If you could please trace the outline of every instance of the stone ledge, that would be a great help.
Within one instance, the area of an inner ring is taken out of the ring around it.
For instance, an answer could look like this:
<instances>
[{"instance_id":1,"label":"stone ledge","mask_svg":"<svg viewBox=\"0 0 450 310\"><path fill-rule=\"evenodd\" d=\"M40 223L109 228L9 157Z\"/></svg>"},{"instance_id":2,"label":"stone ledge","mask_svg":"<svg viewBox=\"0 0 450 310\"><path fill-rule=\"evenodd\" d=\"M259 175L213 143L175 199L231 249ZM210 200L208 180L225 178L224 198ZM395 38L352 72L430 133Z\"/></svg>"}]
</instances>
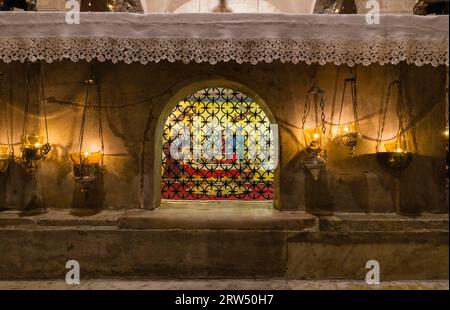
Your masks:
<instances>
[{"instance_id":1,"label":"stone ledge","mask_svg":"<svg viewBox=\"0 0 450 310\"><path fill-rule=\"evenodd\" d=\"M302 212L282 212L274 210L247 210L243 211L231 210L197 210L193 209L179 210L170 210L159 209L152 211L131 212L124 216L120 217L118 225L120 229L182 229L201 230L205 229L218 230L267 230L290 231L317 230L318 226L318 221L315 216Z\"/></svg>"},{"instance_id":2,"label":"stone ledge","mask_svg":"<svg viewBox=\"0 0 450 310\"><path fill-rule=\"evenodd\" d=\"M426 214L416 217L411 217L394 214L362 214L338 213L328 217L320 217L319 225L320 227L320 231L334 231L338 232L355 231L366 231L371 232L381 231L385 232L390 231L417 231L432 230L449 231L449 214Z\"/></svg>"},{"instance_id":3,"label":"stone ledge","mask_svg":"<svg viewBox=\"0 0 450 310\"><path fill-rule=\"evenodd\" d=\"M308 213L295 211L279 211L269 208L253 206L237 207L226 207L211 205L183 206L175 204L169 207L165 206L152 211L148 210L104 210L97 213L75 210L49 210L45 212L26 213L15 211L6 211L0 212L0 227L10 226L15 227L25 226L29 228L48 227L112 227L120 229L146 229L217 230L268 230L291 231L313 231L345 233L350 232L422 232L431 231L448 233L449 225L449 214L425 214L415 218L391 214L358 214L342 213L318 218Z\"/></svg>"}]
</instances>

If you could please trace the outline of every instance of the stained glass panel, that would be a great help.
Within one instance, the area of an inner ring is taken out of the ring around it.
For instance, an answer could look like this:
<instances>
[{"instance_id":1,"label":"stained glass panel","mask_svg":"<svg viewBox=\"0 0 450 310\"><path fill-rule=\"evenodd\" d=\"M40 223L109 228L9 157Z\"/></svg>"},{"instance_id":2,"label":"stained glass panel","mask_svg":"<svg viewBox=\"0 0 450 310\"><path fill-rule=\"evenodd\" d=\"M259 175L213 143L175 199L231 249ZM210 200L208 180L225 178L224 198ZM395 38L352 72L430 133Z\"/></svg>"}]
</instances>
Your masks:
<instances>
[{"instance_id":1,"label":"stained glass panel","mask_svg":"<svg viewBox=\"0 0 450 310\"><path fill-rule=\"evenodd\" d=\"M273 161L273 135L270 122L267 116L257 103L251 98L239 92L225 88L208 88L195 93L182 101L174 108L165 125L163 135L162 198L178 200L273 200L273 165L267 164Z\"/></svg>"}]
</instances>

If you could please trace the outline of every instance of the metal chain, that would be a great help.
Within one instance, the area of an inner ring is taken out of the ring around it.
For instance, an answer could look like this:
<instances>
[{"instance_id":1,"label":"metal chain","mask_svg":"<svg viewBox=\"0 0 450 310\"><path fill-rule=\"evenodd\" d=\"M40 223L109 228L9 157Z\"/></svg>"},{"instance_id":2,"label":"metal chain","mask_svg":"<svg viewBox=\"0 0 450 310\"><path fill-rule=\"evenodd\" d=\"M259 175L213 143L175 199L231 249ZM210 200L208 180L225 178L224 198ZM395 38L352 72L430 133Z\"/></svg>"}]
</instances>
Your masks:
<instances>
[{"instance_id":1,"label":"metal chain","mask_svg":"<svg viewBox=\"0 0 450 310\"><path fill-rule=\"evenodd\" d=\"M100 87L101 86L97 85L97 92L98 110L98 123L99 137L101 145L101 149L102 155L104 152L104 143L103 134L102 115L102 103ZM101 164L103 165L103 159L104 157L102 156Z\"/></svg>"},{"instance_id":2,"label":"metal chain","mask_svg":"<svg viewBox=\"0 0 450 310\"><path fill-rule=\"evenodd\" d=\"M323 92L321 92L320 95L321 99L320 100L321 113L322 127L322 132L324 136L326 132L326 123L325 106L325 101L323 96Z\"/></svg>"},{"instance_id":3,"label":"metal chain","mask_svg":"<svg viewBox=\"0 0 450 310\"><path fill-rule=\"evenodd\" d=\"M101 145L101 149L102 155L104 152L104 140L103 133L102 110L102 105L101 94L100 90L99 85L94 85L93 70L91 66L91 74L88 80L85 81L86 85L86 90L83 111L80 129L79 142L79 149L80 155L83 151L84 135L86 123L87 112L89 108L96 108L97 112L98 122L98 132ZM89 91L91 87L97 87L96 94L97 104L95 105L89 102ZM103 155L101 163L103 164Z\"/></svg>"},{"instance_id":4,"label":"metal chain","mask_svg":"<svg viewBox=\"0 0 450 310\"><path fill-rule=\"evenodd\" d=\"M335 113L336 101L337 91L339 72L340 74L340 67L337 67L336 70L335 84L334 86L333 101L331 111L330 120L330 124L328 138L330 140L332 139L333 127Z\"/></svg>"},{"instance_id":5,"label":"metal chain","mask_svg":"<svg viewBox=\"0 0 450 310\"><path fill-rule=\"evenodd\" d=\"M4 94L4 81L3 76L4 76L2 72L0 72L0 98L2 110L2 115L3 113L3 107L4 109L4 116L3 121L4 119L4 124L8 149L8 151L11 151L12 145L12 137L10 140L9 124L8 115L8 111L6 102Z\"/></svg>"},{"instance_id":6,"label":"metal chain","mask_svg":"<svg viewBox=\"0 0 450 310\"><path fill-rule=\"evenodd\" d=\"M347 86L347 79L344 80L344 85L343 90L341 102L339 116L338 121L338 125L341 125L341 122L343 110L345 99L346 90Z\"/></svg>"},{"instance_id":7,"label":"metal chain","mask_svg":"<svg viewBox=\"0 0 450 310\"><path fill-rule=\"evenodd\" d=\"M356 128L354 129L359 132L359 118L358 114L357 93L357 80L356 71L354 68L350 68L350 76L344 80L343 94L342 95L340 110L338 124L341 125L342 115L345 102L345 97L347 90L347 84L350 84L350 88L352 100L352 106L354 122Z\"/></svg>"},{"instance_id":8,"label":"metal chain","mask_svg":"<svg viewBox=\"0 0 450 310\"><path fill-rule=\"evenodd\" d=\"M397 79L396 81L391 82L388 87L388 91L385 104L383 108L382 109L382 116L380 124L379 132L378 133L377 145L376 149L378 153L379 152L383 135L384 133L387 115L388 108L390 100L393 85L397 85L400 83Z\"/></svg>"},{"instance_id":9,"label":"metal chain","mask_svg":"<svg viewBox=\"0 0 450 310\"><path fill-rule=\"evenodd\" d=\"M359 125L358 106L358 102L357 83L357 74L355 69L353 69L352 76L353 74L352 87L352 101L354 120L355 126L355 130L359 132Z\"/></svg>"},{"instance_id":10,"label":"metal chain","mask_svg":"<svg viewBox=\"0 0 450 310\"><path fill-rule=\"evenodd\" d=\"M416 122L414 122L413 104L409 104L409 105L405 102L405 98L406 86L404 82L400 84L400 103L402 111L407 122L407 126L403 128L403 132L410 132L412 136L412 140L415 152L417 153L418 151L418 146L416 130Z\"/></svg>"},{"instance_id":11,"label":"metal chain","mask_svg":"<svg viewBox=\"0 0 450 310\"><path fill-rule=\"evenodd\" d=\"M23 127L23 131L22 138L26 140L26 136L28 127L28 123L29 103L29 63L26 63L26 72L25 76L26 82L25 80L26 88L26 96L24 112Z\"/></svg>"},{"instance_id":12,"label":"metal chain","mask_svg":"<svg viewBox=\"0 0 450 310\"><path fill-rule=\"evenodd\" d=\"M90 86L89 84L86 84L86 91L85 96L84 105L81 122L79 138L79 151L81 154L83 144L84 136L85 124L87 111L88 105L89 90Z\"/></svg>"},{"instance_id":13,"label":"metal chain","mask_svg":"<svg viewBox=\"0 0 450 310\"><path fill-rule=\"evenodd\" d=\"M310 93L308 92L306 96L304 108L304 111L302 119L302 130L306 129L305 128L306 123L308 115L309 115L310 109Z\"/></svg>"},{"instance_id":14,"label":"metal chain","mask_svg":"<svg viewBox=\"0 0 450 310\"><path fill-rule=\"evenodd\" d=\"M44 73L43 64L41 61L40 66L40 78L41 84L40 82L41 90L41 102L44 119L45 128L46 138L46 143L49 144L49 138L48 125L46 107L46 102L44 86Z\"/></svg>"}]
</instances>

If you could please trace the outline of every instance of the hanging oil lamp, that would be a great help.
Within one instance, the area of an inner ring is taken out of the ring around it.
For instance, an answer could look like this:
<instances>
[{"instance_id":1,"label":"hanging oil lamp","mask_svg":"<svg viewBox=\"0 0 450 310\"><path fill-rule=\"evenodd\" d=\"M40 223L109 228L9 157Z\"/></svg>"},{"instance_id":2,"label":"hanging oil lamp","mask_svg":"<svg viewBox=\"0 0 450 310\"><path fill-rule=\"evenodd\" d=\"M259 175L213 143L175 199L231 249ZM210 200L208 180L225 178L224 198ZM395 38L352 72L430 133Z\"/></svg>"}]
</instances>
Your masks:
<instances>
[{"instance_id":1,"label":"hanging oil lamp","mask_svg":"<svg viewBox=\"0 0 450 310\"><path fill-rule=\"evenodd\" d=\"M409 132L411 131L414 133L411 123L411 115L408 116L408 109L404 101L402 87L400 80L398 80L393 82L389 85L387 99L382 111L382 115L377 146L377 160L381 166L391 172L394 177L394 206L397 213L401 215L400 200L400 179L403 171L409 167L413 159L413 155L411 151L409 151L406 139ZM398 97L396 109L399 124L395 142L384 144L385 148L384 152L379 151L383 136L388 108L392 90L395 85L398 90ZM417 146L414 138L414 145L417 152ZM410 118L405 122L406 117Z\"/></svg>"},{"instance_id":2,"label":"hanging oil lamp","mask_svg":"<svg viewBox=\"0 0 450 310\"><path fill-rule=\"evenodd\" d=\"M412 160L412 153L408 149L406 138L411 128L405 124L405 119L408 113L408 110L404 101L402 87L400 80L398 80L393 82L389 85L387 98L382 113L383 113L382 120L380 124L379 137L377 145L377 158L380 165L392 171L395 177L400 177L402 172L409 167ZM385 127L389 103L393 87L397 87L398 91L398 97L396 109L399 126L395 142L385 144L385 152L380 152L380 147Z\"/></svg>"},{"instance_id":3,"label":"hanging oil lamp","mask_svg":"<svg viewBox=\"0 0 450 310\"><path fill-rule=\"evenodd\" d=\"M339 132L338 136L339 140L348 150L350 156L354 155L356 147L357 147L361 139L361 135L359 131L359 121L357 107L357 88L356 75L352 70L349 77L345 79L339 117ZM349 84L350 85L351 97L352 102L353 122L342 124L342 114L344 109L346 93Z\"/></svg>"},{"instance_id":4,"label":"hanging oil lamp","mask_svg":"<svg viewBox=\"0 0 450 310\"><path fill-rule=\"evenodd\" d=\"M324 93L320 88L315 81L306 96L304 112L302 123L302 128L306 150L305 148L305 156L303 159L303 165L306 170L308 170L316 181L318 180L322 169L326 167L327 163L327 159L326 150L323 149L322 144L323 137L326 131L325 122L325 116L324 112L325 102L323 97ZM314 102L315 118L315 128L305 128L306 124L311 108L311 97ZM321 109L321 116L322 126L319 126L319 106Z\"/></svg>"},{"instance_id":5,"label":"hanging oil lamp","mask_svg":"<svg viewBox=\"0 0 450 310\"><path fill-rule=\"evenodd\" d=\"M26 102L24 112L24 118L22 139L20 148L22 155L22 164L28 169L30 173L34 173L37 168L37 162L45 159L48 154L51 150L51 147L49 143L48 129L46 112L46 108L42 68L42 64L40 67L40 78L41 94L38 115L40 120L40 114L42 110L44 120L46 136L45 137L35 132L29 134L29 110L30 106L29 97L29 64L27 64L26 73Z\"/></svg>"},{"instance_id":6,"label":"hanging oil lamp","mask_svg":"<svg viewBox=\"0 0 450 310\"><path fill-rule=\"evenodd\" d=\"M103 139L103 133L101 117L101 111L102 109L100 100L98 100L99 96L99 88L91 74L91 76L85 83L86 91L79 138L79 151L69 155L73 163L74 175L75 182L81 185L81 191L87 194L91 188L102 175L103 169L104 146ZM101 145L101 151L95 151L84 149L84 142L86 118L89 108L97 112L98 120L98 126L99 138ZM89 97L90 89L95 88L97 89L97 96L98 104L96 105L90 104Z\"/></svg>"}]
</instances>

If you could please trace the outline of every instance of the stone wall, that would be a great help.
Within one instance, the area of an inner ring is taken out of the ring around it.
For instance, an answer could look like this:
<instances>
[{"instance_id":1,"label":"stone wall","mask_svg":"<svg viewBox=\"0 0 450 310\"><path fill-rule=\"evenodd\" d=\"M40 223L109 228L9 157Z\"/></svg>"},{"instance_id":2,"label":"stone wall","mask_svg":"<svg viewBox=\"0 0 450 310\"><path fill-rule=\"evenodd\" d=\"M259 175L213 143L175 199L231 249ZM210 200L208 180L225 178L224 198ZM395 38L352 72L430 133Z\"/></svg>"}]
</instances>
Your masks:
<instances>
[{"instance_id":1,"label":"stone wall","mask_svg":"<svg viewBox=\"0 0 450 310\"><path fill-rule=\"evenodd\" d=\"M161 171L158 162L161 116L180 99L212 81L210 86L234 86L257 99L263 100L275 117L280 129L280 162L277 173L275 205L284 210L306 210L310 212L393 212L394 182L392 175L380 169L375 158L379 113L386 94L387 85L394 80L397 73L395 66L380 66L358 67L358 93L362 133L366 136L353 158L349 157L343 147L332 141L327 142L329 165L317 182L303 170L300 159L303 148L301 125L305 94L310 86L310 67L303 64L296 65L279 63L252 65L231 63L220 63L216 65L200 64L161 63L148 65L99 63L92 66L98 80L102 103L109 107L104 109L105 161L106 172L98 193L87 199L74 184L71 162L67 156L76 150L84 95L84 81L89 75L91 64L63 62L43 65L45 94L49 124L49 134L53 149L48 158L41 164L35 177L28 176L19 165L13 165L9 176L0 176L0 205L7 208L22 209L36 202L55 208L66 208L84 205L115 209L154 208L159 204L158 184ZM445 148L442 133L445 126L445 68L402 66L401 74L407 88L406 101L412 106L417 122L418 153L401 180L401 204L404 211L448 212L448 203L445 191ZM22 132L23 109L26 96L24 63L0 64L6 77L5 86L7 103L12 104L14 142L19 142ZM318 68L318 81L326 93L326 115L330 118L333 102L338 110L344 80L349 68L327 65ZM39 63L30 67L30 104L35 107L39 98ZM395 93L390 108L384 138L391 138L395 136L397 122L393 106ZM98 147L94 122L92 117L88 122L88 133L85 139L92 150ZM344 111L344 119L349 117L350 111ZM17 144L14 153L21 154Z\"/></svg>"}]
</instances>

